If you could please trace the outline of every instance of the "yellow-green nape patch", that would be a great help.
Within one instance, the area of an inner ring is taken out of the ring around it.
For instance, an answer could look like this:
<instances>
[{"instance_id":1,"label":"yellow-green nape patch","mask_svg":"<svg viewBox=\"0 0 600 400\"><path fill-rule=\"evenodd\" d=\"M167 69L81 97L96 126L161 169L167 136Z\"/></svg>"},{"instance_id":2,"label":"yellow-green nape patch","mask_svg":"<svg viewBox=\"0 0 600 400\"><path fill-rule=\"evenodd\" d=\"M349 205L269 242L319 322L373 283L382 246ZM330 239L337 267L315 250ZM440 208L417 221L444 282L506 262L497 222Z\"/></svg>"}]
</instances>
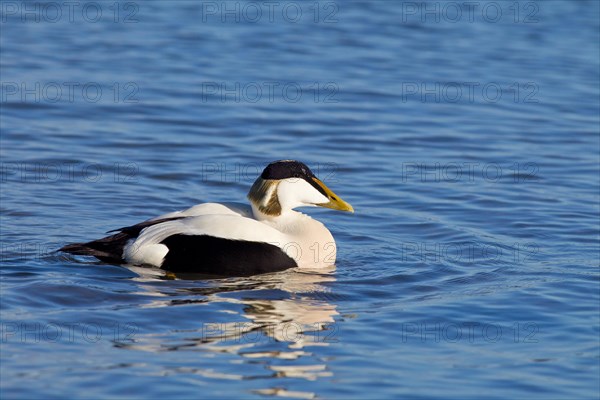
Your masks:
<instances>
[{"instance_id":1,"label":"yellow-green nape patch","mask_svg":"<svg viewBox=\"0 0 600 400\"><path fill-rule=\"evenodd\" d=\"M281 215L281 206L277 194L277 188L280 181L268 179L263 179L259 177L252 186L247 197L261 212L267 215L274 216Z\"/></svg>"}]
</instances>

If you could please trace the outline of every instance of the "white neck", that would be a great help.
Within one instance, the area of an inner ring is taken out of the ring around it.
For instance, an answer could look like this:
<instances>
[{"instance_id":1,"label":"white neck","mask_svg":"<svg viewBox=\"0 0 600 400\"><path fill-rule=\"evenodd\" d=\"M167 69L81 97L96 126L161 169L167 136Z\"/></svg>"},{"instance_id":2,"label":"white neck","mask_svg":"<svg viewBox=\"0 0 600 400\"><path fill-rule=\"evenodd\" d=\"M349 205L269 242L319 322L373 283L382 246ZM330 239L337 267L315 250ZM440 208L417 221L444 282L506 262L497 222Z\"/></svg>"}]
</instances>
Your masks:
<instances>
[{"instance_id":1,"label":"white neck","mask_svg":"<svg viewBox=\"0 0 600 400\"><path fill-rule=\"evenodd\" d=\"M251 202L254 218L276 229L284 234L286 238L286 243L280 243L281 247L287 248L300 267L319 267L334 264L336 256L336 247L334 239L328 229L320 222L303 213L289 209L282 210L281 214L276 216L264 214Z\"/></svg>"}]
</instances>

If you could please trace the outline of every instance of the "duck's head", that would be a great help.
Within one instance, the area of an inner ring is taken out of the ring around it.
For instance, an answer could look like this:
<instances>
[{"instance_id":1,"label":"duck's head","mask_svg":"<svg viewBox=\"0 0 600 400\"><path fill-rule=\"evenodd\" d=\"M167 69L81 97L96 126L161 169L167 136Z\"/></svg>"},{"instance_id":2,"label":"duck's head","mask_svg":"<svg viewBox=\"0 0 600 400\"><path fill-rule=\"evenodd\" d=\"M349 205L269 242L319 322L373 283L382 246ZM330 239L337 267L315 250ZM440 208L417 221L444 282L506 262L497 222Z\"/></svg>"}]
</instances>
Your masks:
<instances>
[{"instance_id":1,"label":"duck's head","mask_svg":"<svg viewBox=\"0 0 600 400\"><path fill-rule=\"evenodd\" d=\"M319 206L344 211L354 212L352 206L344 201L327 187L322 181L318 179L306 165L300 162L292 160L281 160L270 163L254 183L248 194L248 198L255 209L268 216L275 217L280 215L284 212L302 206Z\"/></svg>"}]
</instances>

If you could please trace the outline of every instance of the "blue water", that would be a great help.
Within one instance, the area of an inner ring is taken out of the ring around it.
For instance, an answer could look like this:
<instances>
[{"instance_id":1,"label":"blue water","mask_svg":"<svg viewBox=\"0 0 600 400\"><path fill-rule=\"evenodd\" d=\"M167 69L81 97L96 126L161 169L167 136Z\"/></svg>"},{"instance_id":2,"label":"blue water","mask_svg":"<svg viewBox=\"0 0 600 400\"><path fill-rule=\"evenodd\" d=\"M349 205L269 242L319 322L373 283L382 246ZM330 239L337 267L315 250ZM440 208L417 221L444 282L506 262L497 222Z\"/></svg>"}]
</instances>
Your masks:
<instances>
[{"instance_id":1,"label":"blue water","mask_svg":"<svg viewBox=\"0 0 600 400\"><path fill-rule=\"evenodd\" d=\"M280 2L272 6L259 2L81 2L72 10L60 3L1 2L1 84L1 398L264 398L274 396L298 398L598 398L600 393L599 168L599 5L594 1L437 3L403 2ZM258 173L270 160L300 159L356 209L355 215L320 209L305 210L331 228L338 245L338 261L332 270L215 280L175 279L156 270L106 265L89 258L54 253L65 243L98 238L106 231L205 201L241 201Z\"/></svg>"}]
</instances>

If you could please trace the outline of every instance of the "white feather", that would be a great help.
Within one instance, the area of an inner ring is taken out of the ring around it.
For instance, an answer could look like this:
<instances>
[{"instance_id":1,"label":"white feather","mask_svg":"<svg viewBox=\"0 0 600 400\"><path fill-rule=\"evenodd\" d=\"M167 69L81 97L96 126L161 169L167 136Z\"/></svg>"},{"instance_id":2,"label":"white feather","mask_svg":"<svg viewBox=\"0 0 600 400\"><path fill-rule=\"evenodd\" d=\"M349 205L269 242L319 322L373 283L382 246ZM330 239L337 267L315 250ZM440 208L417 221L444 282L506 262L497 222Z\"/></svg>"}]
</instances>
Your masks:
<instances>
[{"instance_id":1,"label":"white feather","mask_svg":"<svg viewBox=\"0 0 600 400\"><path fill-rule=\"evenodd\" d=\"M129 262L135 264L139 263L160 266L169 249L160 243L170 236L178 234L195 235L209 235L215 237L234 240L242 240L268 243L282 248L290 240L285 234L261 222L238 214L231 213L229 214L213 214L193 216L154 225L144 229L135 241L128 244L124 250L124 258Z\"/></svg>"}]
</instances>

